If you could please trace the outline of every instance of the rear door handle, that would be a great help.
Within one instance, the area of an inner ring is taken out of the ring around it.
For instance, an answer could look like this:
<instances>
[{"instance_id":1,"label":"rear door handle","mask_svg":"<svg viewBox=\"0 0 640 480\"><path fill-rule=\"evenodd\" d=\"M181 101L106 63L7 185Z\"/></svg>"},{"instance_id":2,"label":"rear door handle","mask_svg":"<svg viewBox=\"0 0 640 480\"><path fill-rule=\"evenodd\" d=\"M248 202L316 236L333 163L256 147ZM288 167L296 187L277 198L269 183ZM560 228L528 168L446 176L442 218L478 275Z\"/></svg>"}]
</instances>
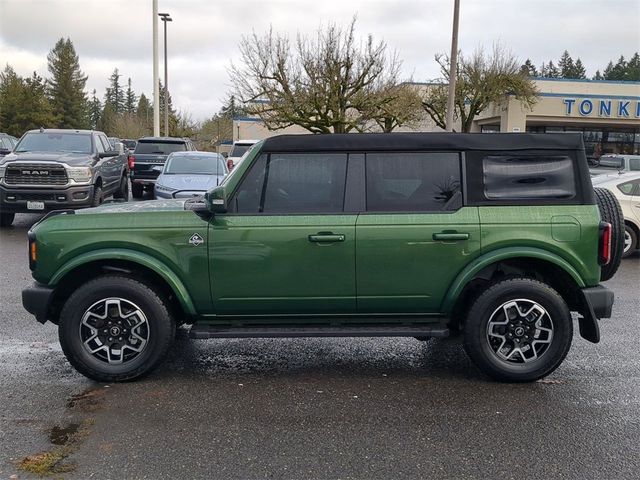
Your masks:
<instances>
[{"instance_id":1,"label":"rear door handle","mask_svg":"<svg viewBox=\"0 0 640 480\"><path fill-rule=\"evenodd\" d=\"M448 233L442 232L440 233L434 233L432 238L436 241L459 241L468 240L470 236L469 233Z\"/></svg>"},{"instance_id":2,"label":"rear door handle","mask_svg":"<svg viewBox=\"0 0 640 480\"><path fill-rule=\"evenodd\" d=\"M341 242L345 241L345 234L334 234L330 232L320 232L317 234L308 236L308 240L311 242L320 243L326 243Z\"/></svg>"}]
</instances>

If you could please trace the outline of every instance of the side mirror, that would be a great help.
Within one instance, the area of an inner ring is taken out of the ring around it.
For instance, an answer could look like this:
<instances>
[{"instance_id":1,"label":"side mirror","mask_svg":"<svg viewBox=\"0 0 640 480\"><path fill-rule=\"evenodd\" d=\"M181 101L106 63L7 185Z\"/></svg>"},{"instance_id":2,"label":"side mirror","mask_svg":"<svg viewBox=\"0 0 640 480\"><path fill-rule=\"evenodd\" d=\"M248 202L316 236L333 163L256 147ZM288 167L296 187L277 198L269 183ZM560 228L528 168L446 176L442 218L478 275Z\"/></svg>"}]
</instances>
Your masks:
<instances>
[{"instance_id":1,"label":"side mirror","mask_svg":"<svg viewBox=\"0 0 640 480\"><path fill-rule=\"evenodd\" d=\"M102 158L111 157L119 155L117 151L115 150L110 150L108 151L99 153L99 157Z\"/></svg>"},{"instance_id":2,"label":"side mirror","mask_svg":"<svg viewBox=\"0 0 640 480\"><path fill-rule=\"evenodd\" d=\"M224 185L213 188L205 193L204 199L208 209L214 213L227 213L227 205L225 187Z\"/></svg>"},{"instance_id":3,"label":"side mirror","mask_svg":"<svg viewBox=\"0 0 640 480\"><path fill-rule=\"evenodd\" d=\"M121 142L116 142L115 145L115 151L116 151L118 155L120 155L124 154L125 150L124 144Z\"/></svg>"}]
</instances>

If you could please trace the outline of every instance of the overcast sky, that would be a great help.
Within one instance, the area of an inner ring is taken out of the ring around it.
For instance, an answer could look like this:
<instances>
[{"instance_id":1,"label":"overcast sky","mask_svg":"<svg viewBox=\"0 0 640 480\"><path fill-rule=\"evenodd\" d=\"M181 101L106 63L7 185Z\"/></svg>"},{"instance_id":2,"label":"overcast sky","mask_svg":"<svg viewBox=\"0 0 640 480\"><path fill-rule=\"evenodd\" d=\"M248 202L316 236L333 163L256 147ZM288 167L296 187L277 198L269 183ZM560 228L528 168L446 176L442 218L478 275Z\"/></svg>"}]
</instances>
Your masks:
<instances>
[{"instance_id":1,"label":"overcast sky","mask_svg":"<svg viewBox=\"0 0 640 480\"><path fill-rule=\"evenodd\" d=\"M285 32L293 37L299 31L313 33L319 25L331 22L346 24L356 14L358 34L385 40L391 48L398 51L403 62L404 75L418 81L425 81L439 76L433 54L450 50L453 0L177 0L159 0L159 12L170 12L174 20L169 26L169 84L175 108L190 112L198 121L216 113L230 87L227 68L236 56L241 36L254 30L261 34L272 25L275 32ZM88 76L87 91L96 89L102 99L109 74L118 67L125 81L130 76L136 93L144 92L149 97L152 92L152 0L0 0L0 66L9 63L20 75L28 75L34 70L47 77L46 54L61 36L71 38L80 57L81 68ZM461 0L459 47L465 53L480 45L488 47L498 40L509 48L523 61L528 57L538 66L544 61L557 60L566 48L574 58L581 57L589 77L622 54L627 58L640 49L640 0ZM162 63L162 26L160 22L160 59Z\"/></svg>"}]
</instances>

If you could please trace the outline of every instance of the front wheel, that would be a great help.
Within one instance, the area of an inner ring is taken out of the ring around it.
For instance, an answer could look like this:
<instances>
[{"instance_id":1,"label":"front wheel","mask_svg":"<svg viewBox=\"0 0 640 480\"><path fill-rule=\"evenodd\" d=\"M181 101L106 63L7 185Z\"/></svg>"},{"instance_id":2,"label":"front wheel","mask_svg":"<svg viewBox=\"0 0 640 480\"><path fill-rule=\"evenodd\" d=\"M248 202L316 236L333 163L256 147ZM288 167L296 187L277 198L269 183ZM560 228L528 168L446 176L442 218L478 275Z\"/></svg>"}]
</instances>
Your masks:
<instances>
[{"instance_id":1,"label":"front wheel","mask_svg":"<svg viewBox=\"0 0 640 480\"><path fill-rule=\"evenodd\" d=\"M496 380L510 382L523 382L534 381L547 375L556 369L562 362L570 349L573 333L573 326L568 306L556 291L544 283L528 278L514 278L498 282L489 288L475 300L470 309L464 325L464 346L468 355L481 370Z\"/></svg>"},{"instance_id":2,"label":"front wheel","mask_svg":"<svg viewBox=\"0 0 640 480\"><path fill-rule=\"evenodd\" d=\"M62 349L69 362L82 374L97 381L108 382L126 381L142 376L157 366L165 356L175 337L176 325L169 308L159 293L151 286L121 275L106 275L86 283L75 291L64 304L59 320L59 337Z\"/></svg>"},{"instance_id":3,"label":"front wheel","mask_svg":"<svg viewBox=\"0 0 640 480\"><path fill-rule=\"evenodd\" d=\"M622 257L625 258L630 256L638 246L638 236L634 228L627 224L625 224L624 241L624 247Z\"/></svg>"}]
</instances>

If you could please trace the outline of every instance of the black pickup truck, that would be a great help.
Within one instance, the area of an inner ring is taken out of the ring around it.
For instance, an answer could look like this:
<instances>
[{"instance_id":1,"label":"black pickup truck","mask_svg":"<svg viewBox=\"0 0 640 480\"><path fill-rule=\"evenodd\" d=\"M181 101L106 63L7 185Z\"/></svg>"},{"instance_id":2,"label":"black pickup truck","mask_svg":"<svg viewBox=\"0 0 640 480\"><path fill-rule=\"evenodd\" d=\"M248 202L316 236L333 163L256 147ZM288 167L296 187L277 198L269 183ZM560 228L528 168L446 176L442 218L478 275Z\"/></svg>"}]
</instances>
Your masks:
<instances>
[{"instance_id":1,"label":"black pickup truck","mask_svg":"<svg viewBox=\"0 0 640 480\"><path fill-rule=\"evenodd\" d=\"M42 129L28 131L20 140L11 153L0 159L0 226L10 226L16 213L37 213L60 209L75 209L99 205L107 197L112 195L116 198L128 199L128 172L127 159L120 145L118 150L114 150L104 133L90 130Z\"/></svg>"},{"instance_id":2,"label":"black pickup truck","mask_svg":"<svg viewBox=\"0 0 640 480\"><path fill-rule=\"evenodd\" d=\"M196 150L192 142L188 138L168 137L143 137L138 140L134 151L128 157L132 191L133 198L142 198L145 190L152 191L157 178L162 171L167 158L170 153L182 151L191 151Z\"/></svg>"}]
</instances>

